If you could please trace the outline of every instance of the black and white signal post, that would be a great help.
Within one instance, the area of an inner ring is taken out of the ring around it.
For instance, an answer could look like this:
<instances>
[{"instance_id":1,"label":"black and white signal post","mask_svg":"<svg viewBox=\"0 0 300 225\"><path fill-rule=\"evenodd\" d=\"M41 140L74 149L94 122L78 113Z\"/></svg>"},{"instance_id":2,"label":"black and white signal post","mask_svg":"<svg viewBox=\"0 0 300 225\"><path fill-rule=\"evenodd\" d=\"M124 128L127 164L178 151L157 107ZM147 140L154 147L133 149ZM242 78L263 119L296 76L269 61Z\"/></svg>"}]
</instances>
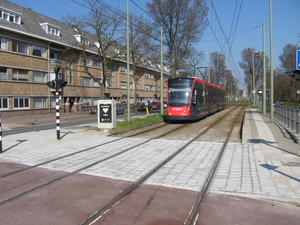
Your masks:
<instances>
[{"instance_id":1,"label":"black and white signal post","mask_svg":"<svg viewBox=\"0 0 300 225\"><path fill-rule=\"evenodd\" d=\"M53 80L47 83L48 86L53 89L54 88L55 88L56 106L55 104L56 110L56 128L57 140L60 140L60 104L59 105L60 99L60 94L59 90L61 87L61 89L69 82L59 79L59 75L60 67L56 66L54 69L55 75L55 80ZM62 91L61 92L62 94Z\"/></svg>"}]
</instances>

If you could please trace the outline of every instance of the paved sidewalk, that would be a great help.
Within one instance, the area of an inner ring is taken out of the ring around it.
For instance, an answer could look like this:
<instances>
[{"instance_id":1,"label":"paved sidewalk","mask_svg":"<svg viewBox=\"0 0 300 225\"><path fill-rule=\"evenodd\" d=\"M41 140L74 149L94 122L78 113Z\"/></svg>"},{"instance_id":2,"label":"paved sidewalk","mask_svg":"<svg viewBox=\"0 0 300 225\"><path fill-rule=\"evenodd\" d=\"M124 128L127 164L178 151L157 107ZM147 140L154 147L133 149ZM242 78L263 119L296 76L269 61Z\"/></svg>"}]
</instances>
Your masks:
<instances>
[{"instance_id":1,"label":"paved sidewalk","mask_svg":"<svg viewBox=\"0 0 300 225\"><path fill-rule=\"evenodd\" d=\"M284 137L282 133L278 132L279 128L277 126L266 121L258 110L254 109L249 109L246 113L245 117L243 135L243 145L236 145L230 144L227 148L221 164L212 187L212 191L239 195L244 196L270 200L288 202L300 204L300 146L295 143L288 137ZM282 147L283 140L285 143Z\"/></svg>"},{"instance_id":2,"label":"paved sidewalk","mask_svg":"<svg viewBox=\"0 0 300 225\"><path fill-rule=\"evenodd\" d=\"M292 205L300 205L300 148L276 123L272 124L256 109L248 109L245 115L242 143L234 143L228 144L208 195L205 202L204 211L212 206L216 213L223 213L219 218L230 218L226 224L242 224L241 220L235 213L237 209L228 207L239 207L239 215L246 215L242 220L252 220L256 217L245 218L254 213L260 213L256 210L263 207L264 212L270 216L264 217L263 224L283 224L280 222L274 223L274 215L280 211L281 218L288 218L294 221L300 221L300 211L299 207L288 208ZM186 143L185 141L155 140L142 144L148 139L128 138L102 147L95 148L78 156L49 163L43 168L59 171L71 172L85 165L101 159L118 152L125 148L137 145L128 152L120 155L84 171L81 175L112 179L116 183L120 181L134 181L145 173L167 156ZM35 165L44 161L117 139L118 138L101 135L94 131L87 131L81 126L61 128L61 140L56 140L56 134L55 129L11 135L3 137L3 152L0 156L0 166L3 162L30 165ZM215 157L222 147L221 143L195 142L152 176L145 183L145 187L164 187L180 191L199 191L211 167ZM290 203L289 207L279 206L274 209L261 200L270 200L274 202ZM208 220L207 224L216 224L211 221L216 218L209 216L209 211L203 214L200 220ZM217 198L224 200L216 205ZM26 211L24 211L24 218L27 216ZM87 124L91 126L96 124Z\"/></svg>"}]
</instances>

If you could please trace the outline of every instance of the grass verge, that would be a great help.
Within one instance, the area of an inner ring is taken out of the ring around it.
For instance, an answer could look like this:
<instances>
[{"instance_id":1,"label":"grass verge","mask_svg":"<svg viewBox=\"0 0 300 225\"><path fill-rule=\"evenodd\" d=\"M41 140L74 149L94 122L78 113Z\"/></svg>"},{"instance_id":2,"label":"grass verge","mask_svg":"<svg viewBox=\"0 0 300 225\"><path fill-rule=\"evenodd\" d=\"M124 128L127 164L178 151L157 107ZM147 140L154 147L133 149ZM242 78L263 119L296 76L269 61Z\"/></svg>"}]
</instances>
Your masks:
<instances>
[{"instance_id":1,"label":"grass verge","mask_svg":"<svg viewBox=\"0 0 300 225\"><path fill-rule=\"evenodd\" d=\"M150 124L158 122L164 121L164 116L158 115L151 115L153 116L148 116L144 118L141 118L133 119L129 122L127 121L117 122L116 127L108 132L111 134L124 131L133 129L143 127ZM96 128L92 128L92 130L99 131L102 129Z\"/></svg>"}]
</instances>

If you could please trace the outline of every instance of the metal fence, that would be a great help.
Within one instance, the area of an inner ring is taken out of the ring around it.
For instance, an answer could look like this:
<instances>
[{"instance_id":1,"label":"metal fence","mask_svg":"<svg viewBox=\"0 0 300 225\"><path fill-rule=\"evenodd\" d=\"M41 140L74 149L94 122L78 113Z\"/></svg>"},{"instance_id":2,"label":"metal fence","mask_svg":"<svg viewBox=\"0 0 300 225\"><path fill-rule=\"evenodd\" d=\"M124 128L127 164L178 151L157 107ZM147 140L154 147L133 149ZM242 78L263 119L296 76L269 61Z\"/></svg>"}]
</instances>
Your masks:
<instances>
[{"instance_id":1,"label":"metal fence","mask_svg":"<svg viewBox=\"0 0 300 225\"><path fill-rule=\"evenodd\" d=\"M300 109L289 107L278 104L274 104L274 118L288 127L289 129L293 131L295 130L296 134L299 134L300 132Z\"/></svg>"}]
</instances>

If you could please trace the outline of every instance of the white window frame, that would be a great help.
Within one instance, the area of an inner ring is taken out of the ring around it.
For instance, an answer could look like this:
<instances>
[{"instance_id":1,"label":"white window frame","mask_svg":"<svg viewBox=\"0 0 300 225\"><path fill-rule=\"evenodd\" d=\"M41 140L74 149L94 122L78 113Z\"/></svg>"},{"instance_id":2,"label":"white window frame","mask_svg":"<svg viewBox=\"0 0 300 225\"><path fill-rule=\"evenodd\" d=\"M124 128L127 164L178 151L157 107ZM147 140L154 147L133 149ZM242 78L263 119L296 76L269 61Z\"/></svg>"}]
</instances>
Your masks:
<instances>
[{"instance_id":1,"label":"white window frame","mask_svg":"<svg viewBox=\"0 0 300 225\"><path fill-rule=\"evenodd\" d=\"M16 52L24 54L28 54L28 44L24 42L16 40L12 40L13 52Z\"/></svg>"},{"instance_id":2,"label":"white window frame","mask_svg":"<svg viewBox=\"0 0 300 225\"><path fill-rule=\"evenodd\" d=\"M100 99L99 97L94 97L93 101L93 105L97 105L97 104Z\"/></svg>"},{"instance_id":3,"label":"white window frame","mask_svg":"<svg viewBox=\"0 0 300 225\"><path fill-rule=\"evenodd\" d=\"M100 85L97 81L93 80L93 86L98 87L100 87Z\"/></svg>"},{"instance_id":4,"label":"white window frame","mask_svg":"<svg viewBox=\"0 0 300 225\"><path fill-rule=\"evenodd\" d=\"M46 98L44 97L36 97L32 100L34 100L34 108L46 108Z\"/></svg>"},{"instance_id":5,"label":"white window frame","mask_svg":"<svg viewBox=\"0 0 300 225\"><path fill-rule=\"evenodd\" d=\"M14 108L29 108L30 104L29 102L29 98L27 97L14 97ZM17 101L17 106L16 106L15 102L16 104L16 99Z\"/></svg>"},{"instance_id":6,"label":"white window frame","mask_svg":"<svg viewBox=\"0 0 300 225\"><path fill-rule=\"evenodd\" d=\"M8 106L9 102L7 97L0 97L0 109L8 109L8 108L9 104ZM6 105L6 107L3 106Z\"/></svg>"},{"instance_id":7,"label":"white window frame","mask_svg":"<svg viewBox=\"0 0 300 225\"><path fill-rule=\"evenodd\" d=\"M36 45L32 45L32 55L42 57L46 57L46 48L41 46Z\"/></svg>"},{"instance_id":8,"label":"white window frame","mask_svg":"<svg viewBox=\"0 0 300 225\"><path fill-rule=\"evenodd\" d=\"M101 61L96 59L93 59L93 67L98 68L100 68L100 65Z\"/></svg>"},{"instance_id":9,"label":"white window frame","mask_svg":"<svg viewBox=\"0 0 300 225\"><path fill-rule=\"evenodd\" d=\"M154 75L153 74L145 73L145 78L149 79L153 79Z\"/></svg>"},{"instance_id":10,"label":"white window frame","mask_svg":"<svg viewBox=\"0 0 300 225\"><path fill-rule=\"evenodd\" d=\"M92 63L91 58L86 58L85 60L86 62L86 66L91 66L91 61Z\"/></svg>"},{"instance_id":11,"label":"white window frame","mask_svg":"<svg viewBox=\"0 0 300 225\"><path fill-rule=\"evenodd\" d=\"M29 72L28 70L18 69L13 69L13 80L24 81L28 81L29 79L28 72ZM20 72L27 72L27 74L24 74ZM16 70L16 74L15 72Z\"/></svg>"},{"instance_id":12,"label":"white window frame","mask_svg":"<svg viewBox=\"0 0 300 225\"><path fill-rule=\"evenodd\" d=\"M88 38L86 38L79 34L73 36L75 36L75 37L79 44L80 43L85 45L89 45L90 43Z\"/></svg>"},{"instance_id":13,"label":"white window frame","mask_svg":"<svg viewBox=\"0 0 300 225\"><path fill-rule=\"evenodd\" d=\"M83 106L87 106L92 105L91 102L91 98L89 97L83 97L83 101L82 102Z\"/></svg>"},{"instance_id":14,"label":"white window frame","mask_svg":"<svg viewBox=\"0 0 300 225\"><path fill-rule=\"evenodd\" d=\"M122 89L126 89L127 87L127 82L122 82L121 80L121 87Z\"/></svg>"},{"instance_id":15,"label":"white window frame","mask_svg":"<svg viewBox=\"0 0 300 225\"><path fill-rule=\"evenodd\" d=\"M122 73L126 73L127 69L126 67L122 66L121 69L120 73L121 72Z\"/></svg>"},{"instance_id":16,"label":"white window frame","mask_svg":"<svg viewBox=\"0 0 300 225\"><path fill-rule=\"evenodd\" d=\"M2 37L0 39L0 49L3 50L7 50L7 39Z\"/></svg>"},{"instance_id":17,"label":"white window frame","mask_svg":"<svg viewBox=\"0 0 300 225\"><path fill-rule=\"evenodd\" d=\"M47 23L40 23L40 24L44 30L47 34L52 35L59 37L60 35L60 29L61 31L60 27Z\"/></svg>"},{"instance_id":18,"label":"white window frame","mask_svg":"<svg viewBox=\"0 0 300 225\"><path fill-rule=\"evenodd\" d=\"M34 71L33 72L33 82L43 82L43 83L47 81L47 74L46 72Z\"/></svg>"},{"instance_id":19,"label":"white window frame","mask_svg":"<svg viewBox=\"0 0 300 225\"><path fill-rule=\"evenodd\" d=\"M91 78L89 77L82 77L82 85L85 86L91 86Z\"/></svg>"},{"instance_id":20,"label":"white window frame","mask_svg":"<svg viewBox=\"0 0 300 225\"><path fill-rule=\"evenodd\" d=\"M0 19L4 20L17 24L21 25L21 20L22 14L2 7L1 9L0 7Z\"/></svg>"},{"instance_id":21,"label":"white window frame","mask_svg":"<svg viewBox=\"0 0 300 225\"><path fill-rule=\"evenodd\" d=\"M0 67L0 80L8 80L7 68L5 67ZM2 69L4 71L5 69L5 72L1 72Z\"/></svg>"},{"instance_id":22,"label":"white window frame","mask_svg":"<svg viewBox=\"0 0 300 225\"><path fill-rule=\"evenodd\" d=\"M49 81L55 80L56 79L56 75L55 72L50 72L49 79ZM62 80L62 73L58 73L58 79Z\"/></svg>"},{"instance_id":23,"label":"white window frame","mask_svg":"<svg viewBox=\"0 0 300 225\"><path fill-rule=\"evenodd\" d=\"M51 108L56 107L56 97L50 97L50 107L53 107Z\"/></svg>"},{"instance_id":24,"label":"white window frame","mask_svg":"<svg viewBox=\"0 0 300 225\"><path fill-rule=\"evenodd\" d=\"M111 79L106 79L105 85L107 86L105 87L111 87Z\"/></svg>"}]
</instances>

